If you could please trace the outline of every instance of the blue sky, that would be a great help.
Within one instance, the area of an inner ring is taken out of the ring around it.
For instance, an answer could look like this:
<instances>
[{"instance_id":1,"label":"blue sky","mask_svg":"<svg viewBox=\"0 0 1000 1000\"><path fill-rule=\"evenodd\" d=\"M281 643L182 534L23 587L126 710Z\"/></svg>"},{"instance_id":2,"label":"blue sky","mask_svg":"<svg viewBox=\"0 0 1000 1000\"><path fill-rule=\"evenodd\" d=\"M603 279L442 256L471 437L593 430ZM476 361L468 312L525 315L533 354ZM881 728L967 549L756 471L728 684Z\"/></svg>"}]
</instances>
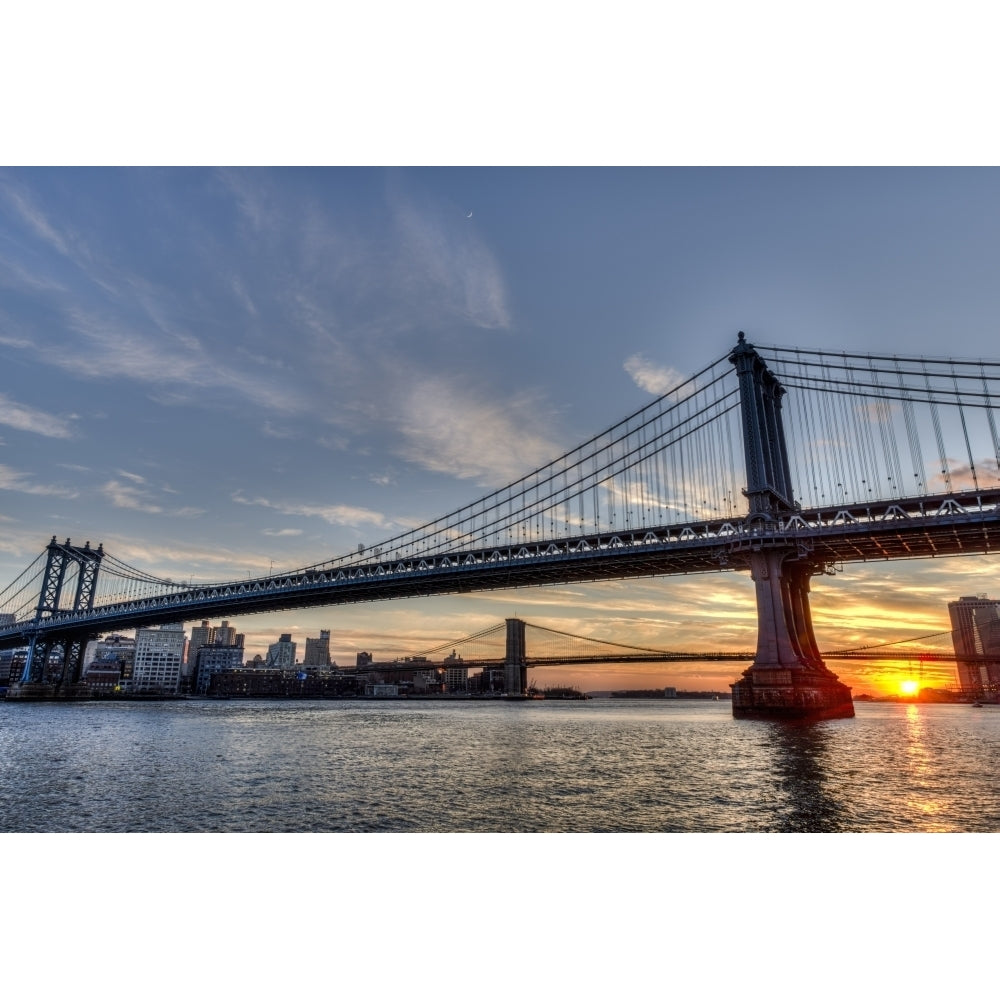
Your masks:
<instances>
[{"instance_id":1,"label":"blue sky","mask_svg":"<svg viewBox=\"0 0 1000 1000\"><path fill-rule=\"evenodd\" d=\"M0 174L0 578L7 583L56 535L103 544L121 559L171 578L224 579L311 563L440 515L541 464L644 404L675 372L692 373L727 352L740 328L755 342L932 356L997 357L1000 172L991 169L691 168L4 169ZM752 584L742 574L421 600L247 618L239 622L253 651L290 629L300 638L330 627L335 657L347 663L361 647L393 656L478 630L511 614L574 631L677 648L716 638L739 649L752 645ZM859 626L863 606L899 604L919 631L947 619L946 600L989 589L994 565L984 559L857 569L817 585L813 603L818 629L836 646L888 627L885 615Z\"/></svg>"}]
</instances>

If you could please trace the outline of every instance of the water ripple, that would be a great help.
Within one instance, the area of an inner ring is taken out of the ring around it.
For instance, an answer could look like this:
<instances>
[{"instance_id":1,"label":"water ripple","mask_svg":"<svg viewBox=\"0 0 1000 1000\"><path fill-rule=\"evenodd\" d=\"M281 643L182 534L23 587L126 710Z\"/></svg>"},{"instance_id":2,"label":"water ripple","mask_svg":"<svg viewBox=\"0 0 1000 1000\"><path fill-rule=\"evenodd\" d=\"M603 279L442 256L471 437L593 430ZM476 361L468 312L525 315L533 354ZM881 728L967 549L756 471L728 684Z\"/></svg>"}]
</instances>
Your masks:
<instances>
[{"instance_id":1,"label":"water ripple","mask_svg":"<svg viewBox=\"0 0 1000 1000\"><path fill-rule=\"evenodd\" d=\"M859 705L857 719L798 725L732 720L728 702L594 700L587 702L193 702L56 705L0 703L0 831L141 831L354 832L399 831L725 832L992 831L1000 829L1000 795L993 779L1000 754L1000 709L959 706Z\"/></svg>"}]
</instances>

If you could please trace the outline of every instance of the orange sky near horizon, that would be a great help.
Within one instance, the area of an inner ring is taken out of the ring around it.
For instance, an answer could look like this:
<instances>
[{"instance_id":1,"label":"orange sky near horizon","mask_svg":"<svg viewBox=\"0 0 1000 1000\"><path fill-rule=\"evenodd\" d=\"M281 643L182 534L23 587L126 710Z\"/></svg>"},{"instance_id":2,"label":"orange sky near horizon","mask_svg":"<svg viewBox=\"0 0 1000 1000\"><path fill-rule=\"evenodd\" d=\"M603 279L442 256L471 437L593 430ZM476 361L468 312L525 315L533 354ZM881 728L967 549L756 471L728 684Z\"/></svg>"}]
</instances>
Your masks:
<instances>
[{"instance_id":1,"label":"orange sky near horizon","mask_svg":"<svg viewBox=\"0 0 1000 1000\"><path fill-rule=\"evenodd\" d=\"M756 643L755 589L747 573L726 573L533 588L311 609L245 618L233 623L245 634L248 656L261 652L283 632L291 632L303 654L305 638L326 627L331 630L331 655L341 666L353 666L358 650L371 651L377 660L409 656L478 632L511 617L576 635L666 650L754 650ZM907 652L952 652L947 604L962 596L999 590L992 583L1000 565L988 556L847 565L834 576L815 576L810 597L815 632L821 650L847 649L946 633L904 646ZM674 686L680 689L727 691L749 663L697 661L659 665L616 664L535 668L528 674L538 687L570 685L586 691ZM957 672L949 662L924 664L905 654L899 661L828 661L828 666L857 694L899 694L901 681L913 678L926 687L957 688Z\"/></svg>"}]
</instances>

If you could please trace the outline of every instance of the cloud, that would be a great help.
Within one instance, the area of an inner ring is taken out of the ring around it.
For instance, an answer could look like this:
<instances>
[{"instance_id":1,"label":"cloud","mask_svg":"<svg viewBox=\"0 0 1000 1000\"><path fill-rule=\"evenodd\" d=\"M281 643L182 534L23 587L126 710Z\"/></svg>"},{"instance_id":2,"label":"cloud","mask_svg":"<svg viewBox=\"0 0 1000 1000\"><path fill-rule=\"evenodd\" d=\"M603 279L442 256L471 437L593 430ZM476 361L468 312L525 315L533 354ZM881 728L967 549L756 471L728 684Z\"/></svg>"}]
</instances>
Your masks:
<instances>
[{"instance_id":1,"label":"cloud","mask_svg":"<svg viewBox=\"0 0 1000 1000\"><path fill-rule=\"evenodd\" d=\"M73 499L80 495L77 491L62 487L39 484L32 481L32 474L20 472L5 465L0 465L0 489L28 494L58 497L69 499Z\"/></svg>"},{"instance_id":2,"label":"cloud","mask_svg":"<svg viewBox=\"0 0 1000 1000\"><path fill-rule=\"evenodd\" d=\"M66 290L64 286L45 276L29 272L17 262L8 257L0 258L0 283L10 288L26 289L33 292L56 293L62 293Z\"/></svg>"},{"instance_id":3,"label":"cloud","mask_svg":"<svg viewBox=\"0 0 1000 1000\"><path fill-rule=\"evenodd\" d=\"M3 393L0 393L0 423L13 428L48 437L67 439L73 437L72 430L65 420L23 404L18 403Z\"/></svg>"},{"instance_id":4,"label":"cloud","mask_svg":"<svg viewBox=\"0 0 1000 1000\"><path fill-rule=\"evenodd\" d=\"M402 242L401 254L397 261L397 276L403 288L426 294L476 326L487 329L506 329L510 324L505 283L496 259L461 212L441 207L428 211L422 210L396 192L391 201Z\"/></svg>"},{"instance_id":5,"label":"cloud","mask_svg":"<svg viewBox=\"0 0 1000 1000\"><path fill-rule=\"evenodd\" d=\"M287 429L277 428L269 421L265 421L261 429L262 434L266 437L274 439L293 439L298 436L295 432Z\"/></svg>"},{"instance_id":6,"label":"cloud","mask_svg":"<svg viewBox=\"0 0 1000 1000\"><path fill-rule=\"evenodd\" d=\"M397 450L400 456L429 470L448 474L460 479L474 479L482 485L502 485L548 462L563 451L545 432L552 422L539 400L527 393L493 403L475 391L440 378L411 381L400 404L399 429L405 443Z\"/></svg>"},{"instance_id":7,"label":"cloud","mask_svg":"<svg viewBox=\"0 0 1000 1000\"><path fill-rule=\"evenodd\" d=\"M669 367L659 366L650 361L643 354L634 354L625 360L623 367L639 388L657 396L662 395L684 382L687 376Z\"/></svg>"},{"instance_id":8,"label":"cloud","mask_svg":"<svg viewBox=\"0 0 1000 1000\"><path fill-rule=\"evenodd\" d=\"M274 227L279 220L268 200L261 185L251 182L251 176L260 176L258 172L251 173L236 170L220 169L215 172L235 200L238 211L243 219L255 233L260 233L263 229Z\"/></svg>"},{"instance_id":9,"label":"cloud","mask_svg":"<svg viewBox=\"0 0 1000 1000\"><path fill-rule=\"evenodd\" d=\"M116 480L112 480L101 486L100 491L115 507L140 511L149 514L164 514L168 516L187 518L199 516L205 512L203 509L189 506L168 510L155 500L149 490L141 489L137 486L122 483ZM146 483L143 477L119 471L121 474L138 483ZM169 489L164 492L177 492Z\"/></svg>"},{"instance_id":10,"label":"cloud","mask_svg":"<svg viewBox=\"0 0 1000 1000\"><path fill-rule=\"evenodd\" d=\"M29 351L42 361L80 377L99 379L125 378L162 387L165 383L177 386L176 392L160 391L159 399L176 404L187 402L193 390L210 388L226 390L273 410L284 413L300 413L310 405L301 395L275 380L273 373L249 374L227 365L207 351L197 338L183 330L153 332L111 315L100 315L70 304L65 308L63 316L67 329L76 335L71 341L43 343L0 336L0 343Z\"/></svg>"},{"instance_id":11,"label":"cloud","mask_svg":"<svg viewBox=\"0 0 1000 1000\"><path fill-rule=\"evenodd\" d=\"M101 487L101 492L118 508L139 510L148 513L163 513L163 508L159 505L152 502L148 492L119 482L116 480L112 480Z\"/></svg>"},{"instance_id":12,"label":"cloud","mask_svg":"<svg viewBox=\"0 0 1000 1000\"><path fill-rule=\"evenodd\" d=\"M72 256L66 239L54 228L42 210L38 208L24 192L17 190L9 184L3 184L3 191L5 198L16 214L35 236L64 256Z\"/></svg>"},{"instance_id":13,"label":"cloud","mask_svg":"<svg viewBox=\"0 0 1000 1000\"><path fill-rule=\"evenodd\" d=\"M296 529L286 528L284 529L262 529L262 534L269 537L289 537L302 535L303 533L302 529Z\"/></svg>"},{"instance_id":14,"label":"cloud","mask_svg":"<svg viewBox=\"0 0 1000 1000\"><path fill-rule=\"evenodd\" d=\"M186 548L176 542L162 545L145 539L110 536L103 539L105 550L117 558L159 577L170 577L181 571L184 579L192 577L198 582L233 580L248 572L257 575L266 571L271 563L268 557L242 551L237 552L218 545L210 547L201 545Z\"/></svg>"},{"instance_id":15,"label":"cloud","mask_svg":"<svg viewBox=\"0 0 1000 1000\"><path fill-rule=\"evenodd\" d=\"M140 475L118 469L118 474L128 479L133 482L141 485L146 483L146 479Z\"/></svg>"},{"instance_id":16,"label":"cloud","mask_svg":"<svg viewBox=\"0 0 1000 1000\"><path fill-rule=\"evenodd\" d=\"M252 499L246 498L239 494L235 494L231 497L234 502L246 505L259 506L288 515L310 517L319 517L331 525L355 527L374 527L382 529L389 529L397 525L381 513L364 508L340 504L326 505L297 504L278 501L272 501L260 497Z\"/></svg>"}]
</instances>

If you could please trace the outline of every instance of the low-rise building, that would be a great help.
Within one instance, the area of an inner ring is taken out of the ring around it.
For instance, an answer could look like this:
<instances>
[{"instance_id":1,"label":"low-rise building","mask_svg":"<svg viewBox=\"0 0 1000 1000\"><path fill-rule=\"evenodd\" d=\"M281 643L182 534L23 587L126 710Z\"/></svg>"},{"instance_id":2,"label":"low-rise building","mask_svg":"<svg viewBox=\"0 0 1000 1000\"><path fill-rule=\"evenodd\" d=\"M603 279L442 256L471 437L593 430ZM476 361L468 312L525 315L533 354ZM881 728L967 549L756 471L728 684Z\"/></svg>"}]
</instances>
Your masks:
<instances>
[{"instance_id":1,"label":"low-rise building","mask_svg":"<svg viewBox=\"0 0 1000 1000\"><path fill-rule=\"evenodd\" d=\"M240 645L213 645L202 647L198 652L196 662L194 692L199 695L206 695L210 689L212 677L216 674L223 672L237 669L243 666L244 648Z\"/></svg>"}]
</instances>

